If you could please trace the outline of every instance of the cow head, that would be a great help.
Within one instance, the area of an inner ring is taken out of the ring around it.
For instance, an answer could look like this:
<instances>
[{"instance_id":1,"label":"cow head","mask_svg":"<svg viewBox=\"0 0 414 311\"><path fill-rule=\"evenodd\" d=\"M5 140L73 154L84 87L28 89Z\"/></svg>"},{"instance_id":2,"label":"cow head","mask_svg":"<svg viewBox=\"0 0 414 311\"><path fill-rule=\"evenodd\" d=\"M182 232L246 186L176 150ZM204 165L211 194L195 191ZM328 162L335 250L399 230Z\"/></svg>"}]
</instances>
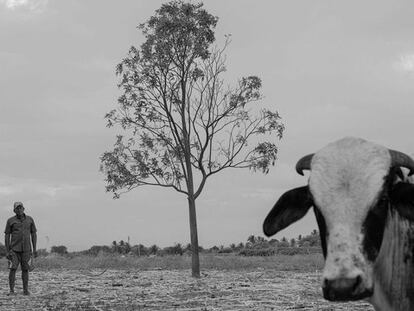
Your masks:
<instances>
[{"instance_id":1,"label":"cow head","mask_svg":"<svg viewBox=\"0 0 414 311\"><path fill-rule=\"evenodd\" d=\"M282 195L264 221L263 228L265 235L271 236L303 217L311 206L313 206L321 237L321 243L325 260L325 265L322 277L322 285L324 297L329 300L355 300L372 296L374 288L373 271L375 260L380 250L388 210L393 205L391 199L395 181L402 175L400 167L405 167L410 170L409 175L414 174L414 161L404 154L358 138L345 138L328 145L316 153L303 157L296 165L297 172L302 175L305 169L310 169L309 185L291 190Z\"/></svg>"}]
</instances>

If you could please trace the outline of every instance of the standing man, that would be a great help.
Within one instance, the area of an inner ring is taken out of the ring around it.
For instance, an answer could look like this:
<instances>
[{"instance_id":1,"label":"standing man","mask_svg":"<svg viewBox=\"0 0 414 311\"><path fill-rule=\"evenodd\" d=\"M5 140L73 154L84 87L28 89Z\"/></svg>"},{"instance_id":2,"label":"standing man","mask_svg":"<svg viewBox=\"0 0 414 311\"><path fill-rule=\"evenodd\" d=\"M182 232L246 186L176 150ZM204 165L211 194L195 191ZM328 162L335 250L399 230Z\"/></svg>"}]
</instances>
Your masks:
<instances>
[{"instance_id":1,"label":"standing man","mask_svg":"<svg viewBox=\"0 0 414 311\"><path fill-rule=\"evenodd\" d=\"M20 202L14 202L14 213L17 214L7 220L5 231L5 244L7 252L7 258L12 262L9 273L9 277L10 295L15 295L14 291L16 271L20 263L21 264L23 287L23 294L28 295L30 294L28 290L29 272L29 261L33 251L34 257L37 257L36 247L37 239L36 229L34 221L32 218L24 213L24 205Z\"/></svg>"}]
</instances>

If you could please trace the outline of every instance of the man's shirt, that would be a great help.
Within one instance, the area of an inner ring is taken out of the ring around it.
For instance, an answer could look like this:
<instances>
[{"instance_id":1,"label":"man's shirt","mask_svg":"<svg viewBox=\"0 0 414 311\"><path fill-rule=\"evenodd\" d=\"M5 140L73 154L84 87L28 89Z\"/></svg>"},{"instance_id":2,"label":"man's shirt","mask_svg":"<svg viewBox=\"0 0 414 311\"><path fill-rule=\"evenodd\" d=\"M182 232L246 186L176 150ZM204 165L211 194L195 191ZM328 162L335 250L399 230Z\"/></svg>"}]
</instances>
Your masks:
<instances>
[{"instance_id":1,"label":"man's shirt","mask_svg":"<svg viewBox=\"0 0 414 311\"><path fill-rule=\"evenodd\" d=\"M37 231L34 221L30 216L24 214L20 219L16 216L9 218L6 223L5 234L11 234L11 241L10 246L11 250L19 252L32 252L31 239L31 234Z\"/></svg>"}]
</instances>

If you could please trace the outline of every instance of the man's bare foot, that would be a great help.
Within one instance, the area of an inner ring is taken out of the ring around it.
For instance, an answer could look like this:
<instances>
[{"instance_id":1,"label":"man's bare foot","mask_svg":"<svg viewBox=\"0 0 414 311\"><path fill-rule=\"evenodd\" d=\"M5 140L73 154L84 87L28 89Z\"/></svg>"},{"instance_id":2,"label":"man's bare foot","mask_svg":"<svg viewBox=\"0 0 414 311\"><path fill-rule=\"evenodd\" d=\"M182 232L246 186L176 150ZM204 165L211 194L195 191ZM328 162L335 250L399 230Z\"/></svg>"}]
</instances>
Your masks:
<instances>
[{"instance_id":1,"label":"man's bare foot","mask_svg":"<svg viewBox=\"0 0 414 311\"><path fill-rule=\"evenodd\" d=\"M11 291L6 295L11 296L13 296L17 294L13 291Z\"/></svg>"},{"instance_id":2,"label":"man's bare foot","mask_svg":"<svg viewBox=\"0 0 414 311\"><path fill-rule=\"evenodd\" d=\"M29 296L30 294L30 292L29 291L25 291L24 290L23 295Z\"/></svg>"}]
</instances>

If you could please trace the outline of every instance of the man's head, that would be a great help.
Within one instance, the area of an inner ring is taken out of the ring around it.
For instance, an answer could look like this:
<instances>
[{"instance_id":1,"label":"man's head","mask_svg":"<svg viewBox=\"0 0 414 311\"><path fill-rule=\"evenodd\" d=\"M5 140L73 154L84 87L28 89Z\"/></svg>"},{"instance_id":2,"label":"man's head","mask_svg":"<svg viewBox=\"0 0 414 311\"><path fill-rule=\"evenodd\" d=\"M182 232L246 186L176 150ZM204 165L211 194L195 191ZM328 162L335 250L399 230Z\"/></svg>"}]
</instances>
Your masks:
<instances>
[{"instance_id":1,"label":"man's head","mask_svg":"<svg viewBox=\"0 0 414 311\"><path fill-rule=\"evenodd\" d=\"M13 210L17 216L19 216L23 215L24 211L24 207L22 202L15 202L14 204L14 208Z\"/></svg>"}]
</instances>

